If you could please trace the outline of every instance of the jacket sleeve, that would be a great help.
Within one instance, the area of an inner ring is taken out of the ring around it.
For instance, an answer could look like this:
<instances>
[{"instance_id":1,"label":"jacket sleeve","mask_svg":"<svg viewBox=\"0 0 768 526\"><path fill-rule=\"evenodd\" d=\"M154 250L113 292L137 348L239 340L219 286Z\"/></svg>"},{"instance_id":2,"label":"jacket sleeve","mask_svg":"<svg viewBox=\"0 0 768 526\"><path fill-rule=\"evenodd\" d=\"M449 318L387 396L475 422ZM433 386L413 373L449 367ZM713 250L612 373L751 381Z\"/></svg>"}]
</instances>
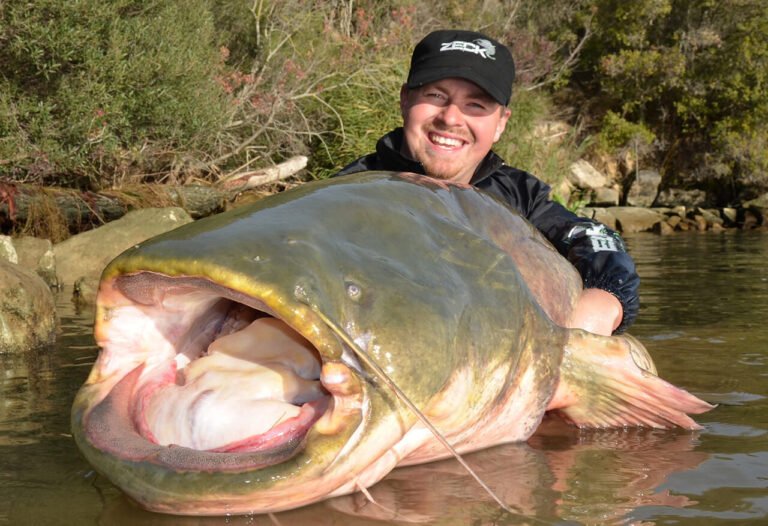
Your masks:
<instances>
[{"instance_id":1,"label":"jacket sleeve","mask_svg":"<svg viewBox=\"0 0 768 526\"><path fill-rule=\"evenodd\" d=\"M529 174L516 185L519 191L523 210L529 221L543 233L561 254L571 262L582 277L585 288L597 288L610 292L619 300L623 308L623 318L615 333L622 333L635 321L639 308L639 279L634 262L626 250L624 242L618 233L598 222L590 219L578 217L560 204L549 199L550 187Z\"/></svg>"}]
</instances>

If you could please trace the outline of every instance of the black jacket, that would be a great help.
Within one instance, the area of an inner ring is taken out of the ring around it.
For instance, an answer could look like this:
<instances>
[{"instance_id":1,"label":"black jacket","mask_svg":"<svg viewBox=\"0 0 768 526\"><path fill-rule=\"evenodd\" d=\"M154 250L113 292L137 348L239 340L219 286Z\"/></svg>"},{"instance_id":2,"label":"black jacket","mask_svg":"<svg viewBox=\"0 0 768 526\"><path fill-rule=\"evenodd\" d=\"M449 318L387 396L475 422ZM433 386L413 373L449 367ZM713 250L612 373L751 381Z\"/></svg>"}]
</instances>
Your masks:
<instances>
[{"instance_id":1,"label":"black jacket","mask_svg":"<svg viewBox=\"0 0 768 526\"><path fill-rule=\"evenodd\" d=\"M638 288L639 280L633 260L626 252L624 244L619 235L598 222L577 216L556 202L549 199L550 187L529 173L507 166L501 158L493 152L489 152L471 180L473 186L496 196L517 210L533 224L554 245L557 250L573 264L583 278L585 288L598 288L608 291L618 298L623 307L623 319L615 333L624 332L635 320L639 306ZM362 157L344 168L336 175L342 175L371 170L424 173L423 165L403 156L400 152L403 136L402 128L398 128L381 138L377 143L376 152Z\"/></svg>"}]
</instances>

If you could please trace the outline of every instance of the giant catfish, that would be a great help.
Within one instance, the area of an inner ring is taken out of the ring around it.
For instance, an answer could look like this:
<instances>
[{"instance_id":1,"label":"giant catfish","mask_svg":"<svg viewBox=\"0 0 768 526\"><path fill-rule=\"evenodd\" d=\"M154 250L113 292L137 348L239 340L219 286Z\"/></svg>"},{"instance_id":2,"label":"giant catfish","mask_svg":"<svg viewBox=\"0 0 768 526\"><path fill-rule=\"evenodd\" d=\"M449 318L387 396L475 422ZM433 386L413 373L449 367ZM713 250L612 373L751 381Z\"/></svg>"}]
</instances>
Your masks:
<instances>
[{"instance_id":1,"label":"giant catfish","mask_svg":"<svg viewBox=\"0 0 768 526\"><path fill-rule=\"evenodd\" d=\"M576 425L598 427L633 426L698 428L689 415L708 411L712 406L660 379L643 346L630 337L602 337L564 328L582 285L577 273L528 222L496 199L473 188L406 174L365 173L312 183L185 226L135 246L116 258L104 271L97 298L95 337L101 351L87 380L75 398L72 414L73 435L86 459L141 506L163 513L208 515L269 512L288 509L371 486L396 467L448 457L450 447L461 453L529 438L547 411L557 411Z\"/></svg>"}]
</instances>

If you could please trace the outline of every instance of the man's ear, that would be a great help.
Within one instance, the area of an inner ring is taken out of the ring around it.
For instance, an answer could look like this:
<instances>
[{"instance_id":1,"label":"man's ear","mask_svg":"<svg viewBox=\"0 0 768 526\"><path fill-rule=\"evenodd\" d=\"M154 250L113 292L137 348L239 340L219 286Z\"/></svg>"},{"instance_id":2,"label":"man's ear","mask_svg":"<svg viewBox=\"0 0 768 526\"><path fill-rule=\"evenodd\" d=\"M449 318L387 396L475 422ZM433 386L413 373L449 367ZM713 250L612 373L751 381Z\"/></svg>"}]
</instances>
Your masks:
<instances>
[{"instance_id":1,"label":"man's ear","mask_svg":"<svg viewBox=\"0 0 768 526\"><path fill-rule=\"evenodd\" d=\"M400 92L400 106L401 116L404 118L409 105L409 88L404 84L402 84Z\"/></svg>"},{"instance_id":2,"label":"man's ear","mask_svg":"<svg viewBox=\"0 0 768 526\"><path fill-rule=\"evenodd\" d=\"M500 119L497 126L494 136L494 143L498 141L503 133L505 129L508 120L511 114L511 110L505 106L502 106L500 110L501 112Z\"/></svg>"}]
</instances>

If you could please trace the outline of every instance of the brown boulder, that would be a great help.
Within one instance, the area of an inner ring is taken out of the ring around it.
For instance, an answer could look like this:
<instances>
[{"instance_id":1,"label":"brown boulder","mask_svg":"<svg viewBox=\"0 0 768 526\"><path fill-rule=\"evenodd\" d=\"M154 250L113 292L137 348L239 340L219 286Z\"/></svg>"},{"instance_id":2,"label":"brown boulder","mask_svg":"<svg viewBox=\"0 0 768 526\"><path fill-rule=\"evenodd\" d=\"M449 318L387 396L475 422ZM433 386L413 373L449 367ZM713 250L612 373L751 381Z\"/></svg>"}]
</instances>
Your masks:
<instances>
[{"instance_id":1,"label":"brown boulder","mask_svg":"<svg viewBox=\"0 0 768 526\"><path fill-rule=\"evenodd\" d=\"M53 343L56 334L57 320L54 297L48 285L36 273L4 260L0 260L0 353L14 353Z\"/></svg>"}]
</instances>

